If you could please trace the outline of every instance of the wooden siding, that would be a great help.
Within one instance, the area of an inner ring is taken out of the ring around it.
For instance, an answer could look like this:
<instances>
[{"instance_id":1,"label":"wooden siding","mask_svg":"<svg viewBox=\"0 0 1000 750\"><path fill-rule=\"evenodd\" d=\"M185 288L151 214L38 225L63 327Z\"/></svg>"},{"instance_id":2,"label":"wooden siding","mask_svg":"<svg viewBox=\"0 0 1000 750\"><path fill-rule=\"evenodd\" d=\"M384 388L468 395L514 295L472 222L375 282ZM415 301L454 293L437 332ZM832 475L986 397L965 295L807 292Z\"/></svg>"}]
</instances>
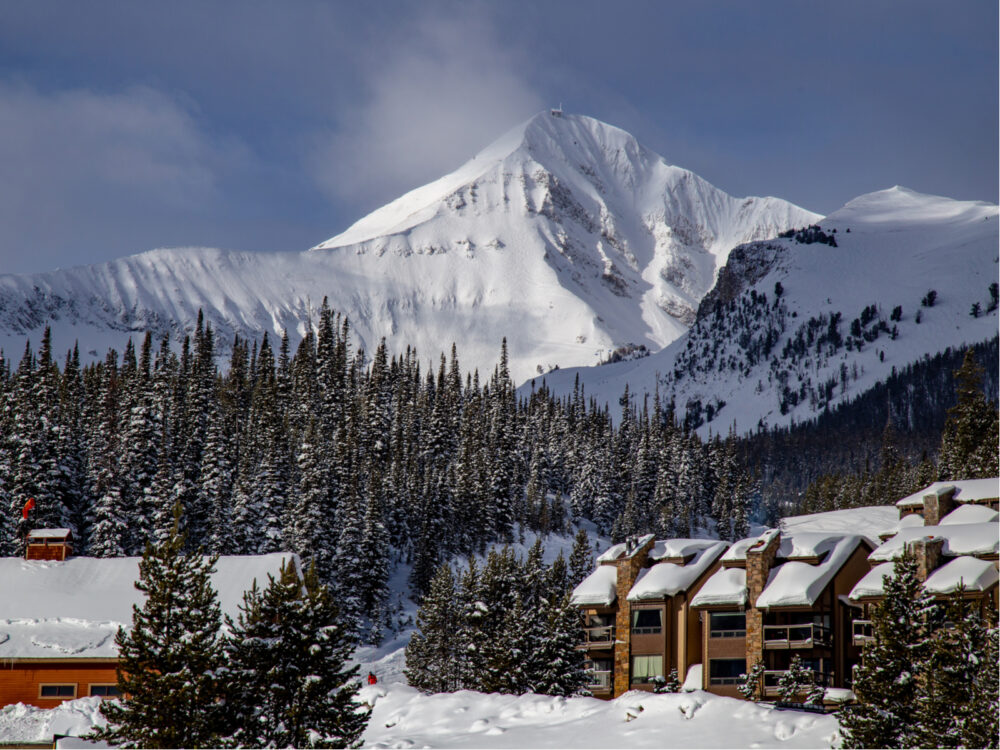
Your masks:
<instances>
[{"instance_id":1,"label":"wooden siding","mask_svg":"<svg viewBox=\"0 0 1000 750\"><path fill-rule=\"evenodd\" d=\"M53 708L69 698L40 698L40 685L45 684L76 684L76 697L88 697L90 684L117 684L117 660L81 660L77 663L72 661L33 661L1 660L0 665L0 706L18 703L23 703L42 708Z\"/></svg>"}]
</instances>

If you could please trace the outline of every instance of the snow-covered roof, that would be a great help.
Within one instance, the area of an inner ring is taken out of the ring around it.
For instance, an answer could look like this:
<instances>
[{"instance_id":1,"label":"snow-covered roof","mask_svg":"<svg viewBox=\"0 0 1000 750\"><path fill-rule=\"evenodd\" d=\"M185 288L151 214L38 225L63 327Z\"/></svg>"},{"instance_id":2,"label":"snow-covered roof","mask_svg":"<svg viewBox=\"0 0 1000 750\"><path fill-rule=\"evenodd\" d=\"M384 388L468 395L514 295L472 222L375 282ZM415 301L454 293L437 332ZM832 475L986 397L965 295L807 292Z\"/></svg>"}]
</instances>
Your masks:
<instances>
[{"instance_id":1,"label":"snow-covered roof","mask_svg":"<svg viewBox=\"0 0 1000 750\"><path fill-rule=\"evenodd\" d=\"M27 539L65 539L71 535L71 530L67 528L46 528L44 529L35 529L28 532Z\"/></svg>"},{"instance_id":2,"label":"snow-covered roof","mask_svg":"<svg viewBox=\"0 0 1000 750\"><path fill-rule=\"evenodd\" d=\"M739 540L733 543L721 558L724 564L727 562L745 562L748 549L755 545L762 537L758 536L756 537L751 537Z\"/></svg>"},{"instance_id":3,"label":"snow-covered roof","mask_svg":"<svg viewBox=\"0 0 1000 750\"><path fill-rule=\"evenodd\" d=\"M597 557L597 562L609 562L617 560L625 554L627 547L626 543L620 543L614 545ZM634 554L639 550L653 538L652 533L641 537L637 540L636 545L630 554Z\"/></svg>"},{"instance_id":4,"label":"snow-covered roof","mask_svg":"<svg viewBox=\"0 0 1000 750\"><path fill-rule=\"evenodd\" d=\"M844 509L782 518L778 524L783 534L798 534L802 532L830 532L860 534L864 536L876 546L879 542L879 535L893 531L898 521L899 512L896 507L891 505Z\"/></svg>"},{"instance_id":5,"label":"snow-covered roof","mask_svg":"<svg viewBox=\"0 0 1000 750\"><path fill-rule=\"evenodd\" d=\"M684 565L668 562L658 563L652 566L647 573L634 584L627 597L629 601L654 600L672 596L687 590L718 558L727 547L727 543L718 541L701 544L694 553L695 557ZM697 540L668 540L672 542L693 542ZM669 554L664 557L679 557L683 554ZM689 549L683 545L677 545L677 549Z\"/></svg>"},{"instance_id":6,"label":"snow-covered roof","mask_svg":"<svg viewBox=\"0 0 1000 750\"><path fill-rule=\"evenodd\" d=\"M985 591L997 584L1000 574L991 562L968 556L960 556L933 571L922 585L930 594L945 595L954 593L962 585L969 591ZM884 578L894 576L894 563L886 562L876 566L857 583L849 594L849 598L856 601L884 596Z\"/></svg>"},{"instance_id":7,"label":"snow-covered roof","mask_svg":"<svg viewBox=\"0 0 1000 750\"><path fill-rule=\"evenodd\" d=\"M893 577L894 563L886 562L874 567L855 584L848 596L852 600L856 601L873 597L877 598L884 595L884 577Z\"/></svg>"},{"instance_id":8,"label":"snow-covered roof","mask_svg":"<svg viewBox=\"0 0 1000 750\"><path fill-rule=\"evenodd\" d=\"M600 565L575 588L571 596L571 604L578 606L588 605L603 606L610 606L617 597L617 567L613 565Z\"/></svg>"},{"instance_id":9,"label":"snow-covered roof","mask_svg":"<svg viewBox=\"0 0 1000 750\"><path fill-rule=\"evenodd\" d=\"M954 500L960 503L973 503L1000 498L1000 478L959 480L933 483L927 487L897 501L896 506L901 507L918 507L924 505L924 496L930 494L945 494L953 488L955 489Z\"/></svg>"},{"instance_id":10,"label":"snow-covered roof","mask_svg":"<svg viewBox=\"0 0 1000 750\"><path fill-rule=\"evenodd\" d=\"M985 591L997 584L1000 577L997 570L991 562L968 556L961 556L934 570L924 583L924 587L929 593L943 595L955 593L962 585L968 591Z\"/></svg>"},{"instance_id":11,"label":"snow-covered roof","mask_svg":"<svg viewBox=\"0 0 1000 750\"><path fill-rule=\"evenodd\" d=\"M658 561L667 558L684 558L690 555L694 555L717 544L717 540L705 539L667 539L656 541L648 556L650 560Z\"/></svg>"},{"instance_id":12,"label":"snow-covered roof","mask_svg":"<svg viewBox=\"0 0 1000 750\"><path fill-rule=\"evenodd\" d=\"M826 535L809 534L797 544L794 536L787 541L788 546L792 551L812 552L827 555L817 564L791 560L774 566L769 575L767 584L757 599L756 606L760 608L791 606L811 606L861 542L863 537L855 534ZM781 544L783 548L787 542L783 537Z\"/></svg>"},{"instance_id":13,"label":"snow-covered roof","mask_svg":"<svg viewBox=\"0 0 1000 750\"><path fill-rule=\"evenodd\" d=\"M788 559L814 558L819 557L832 550L844 535L819 532L798 532L793 534L782 534L776 557Z\"/></svg>"},{"instance_id":14,"label":"snow-covered roof","mask_svg":"<svg viewBox=\"0 0 1000 750\"><path fill-rule=\"evenodd\" d=\"M882 532L882 535L889 536L893 535L906 528L920 527L924 527L924 520L921 515L914 513L909 513L898 519L894 526Z\"/></svg>"},{"instance_id":15,"label":"snow-covered roof","mask_svg":"<svg viewBox=\"0 0 1000 750\"><path fill-rule=\"evenodd\" d=\"M921 526L904 529L874 550L869 556L869 561L890 561L896 559L902 555L906 544L922 538L945 538L942 554L949 556L968 555L986 555L997 554L1000 547L1000 537L997 524L989 523L976 523L974 524L950 524L934 526Z\"/></svg>"},{"instance_id":16,"label":"snow-covered roof","mask_svg":"<svg viewBox=\"0 0 1000 750\"><path fill-rule=\"evenodd\" d=\"M746 569L735 567L733 568L721 568L708 579L693 599L691 605L695 607L721 605L731 605L744 607L747 603Z\"/></svg>"},{"instance_id":17,"label":"snow-covered roof","mask_svg":"<svg viewBox=\"0 0 1000 750\"><path fill-rule=\"evenodd\" d=\"M940 521L940 525L971 524L986 523L997 522L1000 517L1000 513L985 505L966 504L958 507L943 517ZM910 514L910 517L916 514Z\"/></svg>"},{"instance_id":18,"label":"snow-covered roof","mask_svg":"<svg viewBox=\"0 0 1000 750\"><path fill-rule=\"evenodd\" d=\"M145 596L133 586L139 575L139 557L98 559L75 556L64 561L29 561L18 558L0 558L0 645L0 658L96 658L117 656L114 635L119 625L131 625L133 605L142 606ZM282 563L295 557L287 552L258 556L227 556L219 559L212 579L223 613L236 617L245 592L256 578L260 586L266 585L268 573L277 577Z\"/></svg>"}]
</instances>

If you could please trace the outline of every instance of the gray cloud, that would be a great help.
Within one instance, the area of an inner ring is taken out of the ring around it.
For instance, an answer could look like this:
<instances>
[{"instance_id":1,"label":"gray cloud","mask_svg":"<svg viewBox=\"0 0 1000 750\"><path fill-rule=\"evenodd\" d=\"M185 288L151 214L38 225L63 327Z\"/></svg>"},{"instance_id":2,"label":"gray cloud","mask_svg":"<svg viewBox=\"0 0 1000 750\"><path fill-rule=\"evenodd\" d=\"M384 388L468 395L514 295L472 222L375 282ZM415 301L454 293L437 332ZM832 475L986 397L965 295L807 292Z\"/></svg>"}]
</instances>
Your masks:
<instances>
[{"instance_id":1,"label":"gray cloud","mask_svg":"<svg viewBox=\"0 0 1000 750\"><path fill-rule=\"evenodd\" d=\"M530 81L525 62L528 58L499 40L485 17L455 8L457 16L428 15L400 34L396 43L377 45L378 53L357 63L366 77L362 100L340 112L330 130L316 135L309 157L310 168L321 188L336 202L348 202L362 209L373 208L453 169L512 126L543 107L543 100Z\"/></svg>"},{"instance_id":2,"label":"gray cloud","mask_svg":"<svg viewBox=\"0 0 1000 750\"><path fill-rule=\"evenodd\" d=\"M216 173L248 160L247 151L233 141L214 139L200 128L190 105L148 87L135 86L111 94L82 89L45 92L22 83L0 82L0 174L0 220L7 240L0 248L0 272L41 270L65 257L65 249L93 244L89 234L98 229L102 235L127 235L134 227L140 235L146 231L132 223L169 225L180 217L209 213L221 195ZM32 247L15 246L12 239L31 237ZM141 209L141 220L131 217ZM136 249L145 249L138 238ZM148 207L156 206L151 217Z\"/></svg>"}]
</instances>

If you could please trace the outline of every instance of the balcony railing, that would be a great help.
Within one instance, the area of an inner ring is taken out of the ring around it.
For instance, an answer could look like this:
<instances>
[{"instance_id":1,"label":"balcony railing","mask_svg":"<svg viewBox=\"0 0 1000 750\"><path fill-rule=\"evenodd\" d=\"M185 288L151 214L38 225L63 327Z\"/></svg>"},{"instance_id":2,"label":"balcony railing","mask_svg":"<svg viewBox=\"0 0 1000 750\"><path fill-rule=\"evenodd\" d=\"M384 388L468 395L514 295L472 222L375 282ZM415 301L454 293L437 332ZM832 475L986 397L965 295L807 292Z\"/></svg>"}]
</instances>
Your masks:
<instances>
[{"instance_id":1,"label":"balcony railing","mask_svg":"<svg viewBox=\"0 0 1000 750\"><path fill-rule=\"evenodd\" d=\"M608 626L592 626L583 628L578 648L585 649L592 649L609 648L613 647L615 640L615 626L612 625Z\"/></svg>"},{"instance_id":2,"label":"balcony railing","mask_svg":"<svg viewBox=\"0 0 1000 750\"><path fill-rule=\"evenodd\" d=\"M764 670L763 675L764 697L780 695L780 689L778 684L782 676L786 674L790 670ZM829 687L832 683L833 676L830 674L813 671L813 685L825 687ZM801 692L808 692L812 686L804 685Z\"/></svg>"},{"instance_id":3,"label":"balcony railing","mask_svg":"<svg viewBox=\"0 0 1000 750\"><path fill-rule=\"evenodd\" d=\"M874 640L871 620L854 620L852 623L852 641L854 646L861 646Z\"/></svg>"},{"instance_id":4,"label":"balcony railing","mask_svg":"<svg viewBox=\"0 0 1000 750\"><path fill-rule=\"evenodd\" d=\"M611 690L612 671L596 670L590 670L588 673L588 682L587 687L591 690Z\"/></svg>"},{"instance_id":5,"label":"balcony railing","mask_svg":"<svg viewBox=\"0 0 1000 750\"><path fill-rule=\"evenodd\" d=\"M764 625L764 649L801 649L819 646L824 647L830 646L830 631L825 626L813 623L785 625Z\"/></svg>"}]
</instances>

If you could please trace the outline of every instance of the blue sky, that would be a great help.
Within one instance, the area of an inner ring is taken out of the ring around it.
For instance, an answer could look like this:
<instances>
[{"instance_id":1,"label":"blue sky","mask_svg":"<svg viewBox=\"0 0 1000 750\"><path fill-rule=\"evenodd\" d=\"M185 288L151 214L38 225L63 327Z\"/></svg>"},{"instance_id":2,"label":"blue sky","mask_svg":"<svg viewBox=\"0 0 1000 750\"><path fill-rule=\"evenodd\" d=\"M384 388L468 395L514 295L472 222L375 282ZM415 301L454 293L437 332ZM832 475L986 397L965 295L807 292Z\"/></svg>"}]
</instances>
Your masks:
<instances>
[{"instance_id":1,"label":"blue sky","mask_svg":"<svg viewBox=\"0 0 1000 750\"><path fill-rule=\"evenodd\" d=\"M624 128L672 163L689 168L732 195L776 195L825 214L857 195L897 184L938 195L997 202L998 146L998 13L996 0L865 2L746 2L734 0L433 2L91 2L37 0L0 3L0 272L31 272L105 260L162 246L199 245L259 251L304 249L336 234L368 211L456 167L512 125L556 103Z\"/></svg>"}]
</instances>

